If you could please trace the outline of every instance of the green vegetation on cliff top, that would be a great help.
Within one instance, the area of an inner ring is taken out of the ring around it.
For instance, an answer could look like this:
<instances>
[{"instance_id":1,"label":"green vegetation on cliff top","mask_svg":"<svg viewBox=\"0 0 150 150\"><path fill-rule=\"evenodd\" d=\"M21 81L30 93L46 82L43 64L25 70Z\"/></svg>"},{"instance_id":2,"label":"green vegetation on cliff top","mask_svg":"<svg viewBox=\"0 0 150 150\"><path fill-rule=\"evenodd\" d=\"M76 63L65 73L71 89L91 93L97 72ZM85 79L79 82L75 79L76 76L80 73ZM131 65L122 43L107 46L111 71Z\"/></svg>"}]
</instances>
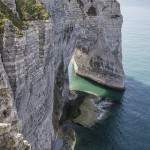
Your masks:
<instances>
[{"instance_id":1,"label":"green vegetation on cliff top","mask_svg":"<svg viewBox=\"0 0 150 150\"><path fill-rule=\"evenodd\" d=\"M23 25L23 23L21 19L17 17L17 15L12 12L12 10L7 7L4 3L0 1L0 29L2 29L6 20L11 20L14 25L15 26L19 28L21 28Z\"/></svg>"},{"instance_id":2,"label":"green vegetation on cliff top","mask_svg":"<svg viewBox=\"0 0 150 150\"><path fill-rule=\"evenodd\" d=\"M11 20L14 26L15 26L20 29L24 26L24 21L43 20L47 20L49 18L49 14L48 13L42 4L38 2L35 0L16 0L16 8L17 12L16 14L9 8L0 0L0 28L2 28L3 27L6 20Z\"/></svg>"},{"instance_id":3,"label":"green vegetation on cliff top","mask_svg":"<svg viewBox=\"0 0 150 150\"><path fill-rule=\"evenodd\" d=\"M18 12L21 19L22 20L26 21L33 20L44 20L48 19L49 15L47 11L45 9L43 5L35 0L16 0L16 6L17 12Z\"/></svg>"}]
</instances>

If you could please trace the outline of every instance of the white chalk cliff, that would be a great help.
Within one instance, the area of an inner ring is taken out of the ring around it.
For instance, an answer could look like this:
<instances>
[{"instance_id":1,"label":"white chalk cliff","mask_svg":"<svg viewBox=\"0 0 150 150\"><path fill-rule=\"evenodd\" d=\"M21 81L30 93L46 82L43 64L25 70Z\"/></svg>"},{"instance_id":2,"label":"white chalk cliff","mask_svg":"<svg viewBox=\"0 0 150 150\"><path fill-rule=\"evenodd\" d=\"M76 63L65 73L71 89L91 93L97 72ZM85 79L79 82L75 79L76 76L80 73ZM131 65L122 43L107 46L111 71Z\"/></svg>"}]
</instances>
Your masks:
<instances>
[{"instance_id":1,"label":"white chalk cliff","mask_svg":"<svg viewBox=\"0 0 150 150\"><path fill-rule=\"evenodd\" d=\"M77 41L76 50L75 49L74 59L77 66L75 71L78 74L93 80L103 85L113 88L120 89L124 89L124 73L122 63L122 57L121 36L122 16L120 10L120 6L118 2L114 1L107 0L103 1L97 0L98 1L86 2L84 0L83 7L83 11L85 15L84 24L84 28L81 35L80 36Z\"/></svg>"},{"instance_id":2,"label":"white chalk cliff","mask_svg":"<svg viewBox=\"0 0 150 150\"><path fill-rule=\"evenodd\" d=\"M0 0L0 105L0 148L11 150L26 150L32 148L32 150L52 150L55 142L59 128L59 122L62 112L64 101L67 101L68 97L68 85L67 68L74 51L75 53L75 60L79 67L78 73L82 75L83 74L101 83L101 82L111 87L124 88L123 75L121 49L121 29L122 19L118 2L115 0ZM108 71L100 72L101 66L100 62L104 60L103 65L108 66ZM90 63L91 63L92 74L85 69L89 67ZM101 76L105 74L105 78Z\"/></svg>"}]
</instances>

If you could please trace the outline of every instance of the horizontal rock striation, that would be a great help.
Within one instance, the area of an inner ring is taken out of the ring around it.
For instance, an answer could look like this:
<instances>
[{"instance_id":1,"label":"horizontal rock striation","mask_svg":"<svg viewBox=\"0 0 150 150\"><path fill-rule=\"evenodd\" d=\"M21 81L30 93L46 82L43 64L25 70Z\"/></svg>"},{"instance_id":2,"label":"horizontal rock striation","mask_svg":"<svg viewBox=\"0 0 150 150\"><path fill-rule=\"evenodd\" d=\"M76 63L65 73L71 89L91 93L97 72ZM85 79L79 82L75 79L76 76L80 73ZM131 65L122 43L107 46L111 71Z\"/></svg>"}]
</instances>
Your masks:
<instances>
[{"instance_id":1,"label":"horizontal rock striation","mask_svg":"<svg viewBox=\"0 0 150 150\"><path fill-rule=\"evenodd\" d=\"M56 57L52 48L53 36L51 19L43 18L36 18L36 15L30 17L28 14L29 21L16 15L11 12L11 8L4 1L0 3L4 6L5 10L2 10L4 23L1 29L0 44L0 52L1 56L0 60L1 70L0 74L3 78L1 80L6 82L3 88L3 82L0 82L0 86L4 92L4 94L0 92L0 96L5 94L7 96L11 91L11 98L9 99L9 106L1 106L2 111L0 112L3 116L0 121L1 123L6 123L2 119L5 118L5 115L9 115L8 122L11 128L17 127L17 125L12 126L12 121L14 117L8 114L11 109L12 109L16 112L21 124L19 128L26 139L31 143L32 149L41 150L51 149L54 136L54 132L52 123L53 101L54 79L54 73L55 73L53 61L54 61ZM23 141L22 135L20 135L18 130L12 131L14 130L10 129L6 132L4 131L1 135L0 141L2 148L13 149L13 148L17 150L30 149L30 147L26 141ZM16 25L16 19L20 17L21 26ZM15 146L9 144L9 140L14 143ZM3 142L8 138L8 144ZM4 100L2 99L1 101L8 101L6 98ZM0 127L3 131L3 125ZM17 12L19 16L21 12ZM43 7L41 10L43 14ZM17 6L15 10L18 10ZM7 14L3 13L7 11ZM6 109L3 113L3 109ZM16 117L16 122L18 122L17 119Z\"/></svg>"},{"instance_id":2,"label":"horizontal rock striation","mask_svg":"<svg viewBox=\"0 0 150 150\"><path fill-rule=\"evenodd\" d=\"M19 134L19 124L15 107L13 105L14 99L12 90L8 81L8 77L4 69L3 63L2 62L0 57L0 149L3 150L30 150L31 148L27 141L25 139L24 141L23 135ZM0 39L0 44L2 47L2 42Z\"/></svg>"},{"instance_id":3,"label":"horizontal rock striation","mask_svg":"<svg viewBox=\"0 0 150 150\"><path fill-rule=\"evenodd\" d=\"M18 114L19 119L21 119L22 123L22 132L31 144L33 149L47 149L51 147L51 143L53 135L52 117L53 107L53 102L51 98L53 95L54 83L53 85L54 79L54 69L53 65L51 61L54 54L51 47L52 46L51 42L52 35L51 28L51 24L49 20L45 21L38 21L30 22L28 29L22 32L22 36L18 35L13 28L10 22L7 22L5 26L3 39L4 43L3 44L3 48L1 52L2 61L10 83L14 96L14 103L16 107ZM38 140L38 145L36 144Z\"/></svg>"}]
</instances>

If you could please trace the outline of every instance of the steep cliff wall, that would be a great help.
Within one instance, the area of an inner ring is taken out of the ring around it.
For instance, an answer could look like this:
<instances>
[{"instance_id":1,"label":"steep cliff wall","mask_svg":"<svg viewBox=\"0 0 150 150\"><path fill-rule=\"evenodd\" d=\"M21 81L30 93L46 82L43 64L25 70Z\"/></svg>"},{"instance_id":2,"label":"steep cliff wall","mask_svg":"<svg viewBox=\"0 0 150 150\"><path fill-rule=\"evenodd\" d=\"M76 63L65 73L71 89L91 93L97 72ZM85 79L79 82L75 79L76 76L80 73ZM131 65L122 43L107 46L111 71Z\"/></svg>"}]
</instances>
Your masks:
<instances>
[{"instance_id":1,"label":"steep cliff wall","mask_svg":"<svg viewBox=\"0 0 150 150\"><path fill-rule=\"evenodd\" d=\"M1 46L0 50L1 58L1 66L3 66L3 71L1 75L4 79L5 83L3 88L2 83L1 86L2 90L6 90L7 82L10 86L10 91L12 91L12 97L9 101L14 104L13 107L17 112L18 117L21 122L21 131L26 139L29 141L32 146L32 149L51 149L51 143L54 136L54 132L52 123L53 101L54 79L54 66L53 62L55 58L55 54L52 48L53 39L52 24L50 18L46 17L45 19L46 10L44 13L44 10L39 3L33 7L24 3L16 1L15 5L17 11L17 15L11 11L13 9L8 7L8 3L4 3L7 1L1 1L1 8L4 8L6 10L1 10L1 14L3 14L3 24L1 27ZM23 6L22 10L18 11L19 10L18 6L21 4ZM28 7L31 7L32 11L31 13L28 9ZM39 12L39 8L43 12L41 13ZM17 150L22 148L18 146ZM9 90L5 92L8 94ZM1 122L5 123L2 119Z\"/></svg>"},{"instance_id":2,"label":"steep cliff wall","mask_svg":"<svg viewBox=\"0 0 150 150\"><path fill-rule=\"evenodd\" d=\"M22 125L21 132L31 145L33 150L49 150L53 148L53 144L57 136L57 132L59 129L59 120L61 116L64 102L68 100L68 90L67 67L75 49L79 48L80 43L85 45L90 45L90 39L93 41L94 36L92 30L96 30L98 25L101 24L101 17L91 19L91 16L99 14L103 15L102 10L100 6L104 3L112 4L117 1L111 0L108 1L104 0L91 0L93 1L85 0L35 0L29 0L25 1L21 0L12 1L6 0L0 0L0 6L5 5L8 10L1 10L0 16L2 21L0 30L1 34L0 39L1 44L0 49L1 59L0 63L5 74L0 73L6 82L4 87L0 81L0 89L5 89L9 83L9 89L12 93L10 102L14 104L11 108L14 108ZM46 11L41 5L42 2L49 13L49 18ZM84 42L80 39L84 36L89 40ZM99 6L96 12L92 5L93 4ZM109 13L112 9L111 5L109 5ZM120 30L114 31L115 32L119 32L120 35ZM87 35L86 30L90 31ZM0 122L5 123L2 119ZM107 8L105 12L107 14Z\"/></svg>"},{"instance_id":3,"label":"steep cliff wall","mask_svg":"<svg viewBox=\"0 0 150 150\"><path fill-rule=\"evenodd\" d=\"M78 74L91 79L103 85L113 88L120 89L124 89L124 73L122 63L122 55L121 40L121 36L122 16L120 10L120 6L118 2L114 0L114 1L107 0L103 1L97 1L99 0L95 1L87 2L84 1L83 6L83 11L85 14L85 18L84 22L85 22L83 33L81 35L78 39L76 48L74 56L74 59L77 67L75 71Z\"/></svg>"},{"instance_id":4,"label":"steep cliff wall","mask_svg":"<svg viewBox=\"0 0 150 150\"><path fill-rule=\"evenodd\" d=\"M4 38L4 33L0 33L0 149L3 150L30 150L31 147L30 146L26 140L24 140L23 136L19 133L20 129L20 124L18 118L17 112L15 106L13 105L14 101L14 94L11 87L8 76L5 70L4 65L1 58L2 58L2 52L1 54L4 45L3 36Z\"/></svg>"}]
</instances>

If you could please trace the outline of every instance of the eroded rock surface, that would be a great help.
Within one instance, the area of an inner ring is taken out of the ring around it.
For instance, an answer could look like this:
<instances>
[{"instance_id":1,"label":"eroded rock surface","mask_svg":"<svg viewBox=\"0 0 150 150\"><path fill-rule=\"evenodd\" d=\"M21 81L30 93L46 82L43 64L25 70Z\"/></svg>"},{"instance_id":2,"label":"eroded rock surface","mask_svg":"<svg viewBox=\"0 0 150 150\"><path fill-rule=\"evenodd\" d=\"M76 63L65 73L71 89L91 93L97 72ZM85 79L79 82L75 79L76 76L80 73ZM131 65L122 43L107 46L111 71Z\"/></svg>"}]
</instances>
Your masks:
<instances>
[{"instance_id":1,"label":"eroded rock surface","mask_svg":"<svg viewBox=\"0 0 150 150\"><path fill-rule=\"evenodd\" d=\"M19 133L19 124L21 123L19 123L17 115L16 110L13 105L14 98L13 97L13 93L11 89L10 85L8 81L8 77L4 69L4 67L0 58L0 150L31 150L31 147L28 142L24 139L23 135Z\"/></svg>"},{"instance_id":2,"label":"eroded rock surface","mask_svg":"<svg viewBox=\"0 0 150 150\"><path fill-rule=\"evenodd\" d=\"M85 77L87 77L101 84L108 86L108 87L120 89L124 89L124 73L122 63L121 35L122 17L122 16L120 12L120 7L119 3L115 0L114 1L106 0L105 1L99 0L94 0L96 1L87 2L83 1L82 9L85 15L84 26L83 32L82 33L78 39L74 56L74 59L77 66L76 71L76 73Z\"/></svg>"},{"instance_id":3,"label":"eroded rock surface","mask_svg":"<svg viewBox=\"0 0 150 150\"><path fill-rule=\"evenodd\" d=\"M9 115L9 119L4 120L0 120L1 123L8 123L13 128L14 120L20 120L22 125L21 132L31 145L33 150L48 150L52 149L58 134L57 133L59 129L59 123L62 113L64 102L68 100L68 91L67 68L74 51L77 49L84 49L83 45L88 48L92 52L93 41L95 41L95 51L99 53L96 49L105 48L107 55L102 52L101 57L105 57L110 55L110 61L115 59L117 63L113 65L119 65L115 68L121 68L121 49L117 48L121 46L119 36L121 36L120 30L121 24L121 16L117 16L119 11L118 3L113 0L91 0L93 1L85 0L36 0L37 3L42 2L49 13L49 18L40 5L35 5L34 10L34 17L28 8L24 11L21 18L20 14L17 1L4 0L0 0L0 4L4 4L6 9L4 10L0 10L0 18L2 21L2 25L0 27L0 52L1 56L0 61L0 75L1 79L0 84L0 89L6 89L6 95L9 94L11 98L9 99L11 106L7 106L15 111L8 111L9 113L16 112L16 117ZM114 51L118 50L117 57L113 57L109 50ZM113 31L109 27L105 30L104 25L112 26ZM39 9L39 6L43 17L37 13ZM107 42L104 40L106 36L110 37ZM79 57L76 63L82 63ZM10 130L6 130L9 135L12 135ZM15 135L19 133L15 128ZM0 114L7 115L8 112ZM3 93L0 93L0 96L3 97ZM5 132L2 132L2 139ZM84 52L81 56L85 57ZM115 41L119 40L117 45ZM7 13L4 12L9 8ZM106 25L102 23L106 21ZM116 44L116 48L112 48ZM2 98L0 102L4 102ZM117 86L120 83L116 82Z\"/></svg>"}]
</instances>

